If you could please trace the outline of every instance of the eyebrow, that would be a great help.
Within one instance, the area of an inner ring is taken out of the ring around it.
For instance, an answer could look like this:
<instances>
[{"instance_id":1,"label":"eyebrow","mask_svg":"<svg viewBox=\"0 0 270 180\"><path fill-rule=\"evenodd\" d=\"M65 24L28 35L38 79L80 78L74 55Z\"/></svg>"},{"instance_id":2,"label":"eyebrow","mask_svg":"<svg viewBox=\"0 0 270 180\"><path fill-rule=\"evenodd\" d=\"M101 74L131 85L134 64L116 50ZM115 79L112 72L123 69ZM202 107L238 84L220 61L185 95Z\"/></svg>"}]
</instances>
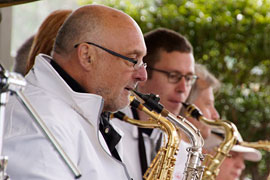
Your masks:
<instances>
[{"instance_id":1,"label":"eyebrow","mask_svg":"<svg viewBox=\"0 0 270 180\"><path fill-rule=\"evenodd\" d=\"M179 70L166 70L169 72L176 72L182 75L183 75ZM189 72L186 74L185 75L197 75L195 73Z\"/></svg>"},{"instance_id":2,"label":"eyebrow","mask_svg":"<svg viewBox=\"0 0 270 180\"><path fill-rule=\"evenodd\" d=\"M127 53L127 55L130 55L135 54L139 56L143 56L143 57L147 54L145 53L144 53L140 50L134 50L132 51Z\"/></svg>"}]
</instances>

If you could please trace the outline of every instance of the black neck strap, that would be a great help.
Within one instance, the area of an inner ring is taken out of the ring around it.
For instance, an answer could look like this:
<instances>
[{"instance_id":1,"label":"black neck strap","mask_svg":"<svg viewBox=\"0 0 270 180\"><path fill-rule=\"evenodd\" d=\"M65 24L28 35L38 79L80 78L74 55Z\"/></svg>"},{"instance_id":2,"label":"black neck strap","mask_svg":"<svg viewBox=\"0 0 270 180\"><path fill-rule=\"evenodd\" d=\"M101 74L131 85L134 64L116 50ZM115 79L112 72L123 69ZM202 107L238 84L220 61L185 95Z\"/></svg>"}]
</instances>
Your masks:
<instances>
[{"instance_id":1,"label":"black neck strap","mask_svg":"<svg viewBox=\"0 0 270 180\"><path fill-rule=\"evenodd\" d=\"M142 128L138 128L138 145L140 161L142 176L143 176L146 171L148 167L148 162L147 162L145 146L143 135L143 133L145 133L149 135L150 136L152 132L152 129ZM135 108L131 108L133 115L134 119L140 120L139 119L139 118L137 110Z\"/></svg>"}]
</instances>

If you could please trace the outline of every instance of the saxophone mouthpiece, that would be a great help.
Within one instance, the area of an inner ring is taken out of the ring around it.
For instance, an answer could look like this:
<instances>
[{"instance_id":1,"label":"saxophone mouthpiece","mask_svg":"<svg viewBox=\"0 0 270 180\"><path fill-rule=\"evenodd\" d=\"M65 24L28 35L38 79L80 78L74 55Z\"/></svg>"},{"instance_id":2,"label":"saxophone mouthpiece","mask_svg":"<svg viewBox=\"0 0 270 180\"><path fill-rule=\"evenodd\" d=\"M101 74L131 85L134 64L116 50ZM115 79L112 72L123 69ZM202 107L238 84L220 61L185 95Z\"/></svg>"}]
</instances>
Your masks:
<instances>
[{"instance_id":1,"label":"saxophone mouthpiece","mask_svg":"<svg viewBox=\"0 0 270 180\"><path fill-rule=\"evenodd\" d=\"M164 108L162 104L159 103L160 99L161 98L157 95L150 93L152 94L145 94L138 92L134 90L132 90L132 92L142 99L144 102L144 106L151 111L153 110L158 113L161 113Z\"/></svg>"},{"instance_id":2,"label":"saxophone mouthpiece","mask_svg":"<svg viewBox=\"0 0 270 180\"><path fill-rule=\"evenodd\" d=\"M199 120L199 118L203 116L202 112L200 111L198 107L197 108L194 104L190 104L188 103L182 102L183 106L186 110L189 115L194 118L198 120Z\"/></svg>"},{"instance_id":3,"label":"saxophone mouthpiece","mask_svg":"<svg viewBox=\"0 0 270 180\"><path fill-rule=\"evenodd\" d=\"M190 104L183 102L182 101L182 106L183 104L184 108L188 108L188 107Z\"/></svg>"},{"instance_id":4,"label":"saxophone mouthpiece","mask_svg":"<svg viewBox=\"0 0 270 180\"><path fill-rule=\"evenodd\" d=\"M146 101L149 97L148 98L149 95L144 94L137 91L133 89L131 89L132 92L143 100Z\"/></svg>"}]
</instances>

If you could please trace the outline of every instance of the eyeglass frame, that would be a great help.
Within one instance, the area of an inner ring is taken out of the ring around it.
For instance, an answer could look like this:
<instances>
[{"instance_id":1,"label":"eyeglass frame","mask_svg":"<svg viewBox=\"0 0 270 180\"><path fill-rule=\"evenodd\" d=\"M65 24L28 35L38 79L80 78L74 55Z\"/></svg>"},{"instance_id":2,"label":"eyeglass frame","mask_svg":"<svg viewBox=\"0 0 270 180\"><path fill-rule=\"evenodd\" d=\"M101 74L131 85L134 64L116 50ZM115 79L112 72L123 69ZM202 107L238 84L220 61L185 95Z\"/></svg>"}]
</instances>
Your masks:
<instances>
[{"instance_id":1,"label":"eyeglass frame","mask_svg":"<svg viewBox=\"0 0 270 180\"><path fill-rule=\"evenodd\" d=\"M185 80L187 83L188 82L187 77L190 76L194 79L191 79L194 81L192 82L191 80L190 84L186 83L188 84L188 86L192 86L196 81L198 78L198 76L194 74L183 75L176 71L171 71L171 72L159 69L153 68L148 66L147 69L155 71L166 74L168 79L168 82L174 84L178 83L184 76ZM175 82L170 81L170 78L172 73L174 73L178 74L178 80Z\"/></svg>"},{"instance_id":2,"label":"eyeglass frame","mask_svg":"<svg viewBox=\"0 0 270 180\"><path fill-rule=\"evenodd\" d=\"M116 52L101 46L92 42L82 42L84 43L95 46L103 50L112 55L120 58L130 62L134 64L133 67L136 70L140 69L142 67L146 68L147 67L147 63L143 63L143 62L142 60L142 64L138 64L139 61L137 60L135 60L132 58L127 57ZM76 48L81 44L83 43L79 43L75 45L74 44L74 48Z\"/></svg>"}]
</instances>

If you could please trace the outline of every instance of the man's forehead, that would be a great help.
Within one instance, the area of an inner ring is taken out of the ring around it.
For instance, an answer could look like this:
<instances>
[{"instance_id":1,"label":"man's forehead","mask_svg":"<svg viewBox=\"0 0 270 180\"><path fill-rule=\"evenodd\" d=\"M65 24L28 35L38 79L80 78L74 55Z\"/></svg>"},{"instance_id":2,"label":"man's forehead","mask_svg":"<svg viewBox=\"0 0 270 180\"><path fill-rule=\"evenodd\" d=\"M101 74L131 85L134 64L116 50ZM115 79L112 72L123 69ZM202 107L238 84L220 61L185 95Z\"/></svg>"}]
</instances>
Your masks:
<instances>
[{"instance_id":1,"label":"man's forehead","mask_svg":"<svg viewBox=\"0 0 270 180\"><path fill-rule=\"evenodd\" d=\"M138 56L145 56L146 54L146 50L142 49L132 49L134 50L129 50L127 53L127 55L134 55L134 54Z\"/></svg>"},{"instance_id":2,"label":"man's forehead","mask_svg":"<svg viewBox=\"0 0 270 180\"><path fill-rule=\"evenodd\" d=\"M161 50L158 54L156 64L158 65L171 66L177 70L177 69L180 71L189 71L194 72L195 70L195 65L194 58L192 53L185 53L177 51L168 52L163 50Z\"/></svg>"}]
</instances>

